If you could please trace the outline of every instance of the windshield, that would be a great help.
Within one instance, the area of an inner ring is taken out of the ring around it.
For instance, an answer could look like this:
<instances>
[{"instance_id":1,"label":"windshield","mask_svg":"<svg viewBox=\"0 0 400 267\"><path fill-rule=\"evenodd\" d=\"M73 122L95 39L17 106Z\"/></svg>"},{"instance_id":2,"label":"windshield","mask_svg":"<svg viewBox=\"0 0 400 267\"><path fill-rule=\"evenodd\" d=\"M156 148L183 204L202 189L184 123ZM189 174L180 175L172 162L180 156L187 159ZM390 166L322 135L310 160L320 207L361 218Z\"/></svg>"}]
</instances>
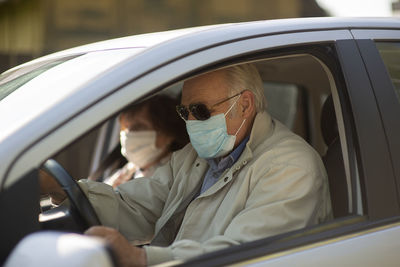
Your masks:
<instances>
[{"instance_id":1,"label":"windshield","mask_svg":"<svg viewBox=\"0 0 400 267\"><path fill-rule=\"evenodd\" d=\"M71 57L71 56L47 62L41 62L28 67L23 68L19 68L10 72L6 72L0 75L0 101L19 88L34 78L38 76L44 72L58 65L76 57L80 55L76 55Z\"/></svg>"},{"instance_id":2,"label":"windshield","mask_svg":"<svg viewBox=\"0 0 400 267\"><path fill-rule=\"evenodd\" d=\"M76 54L35 62L29 63L8 71L0 75L0 102L4 102L6 97L14 92L21 91L16 89L21 89L25 87L30 87L26 90L36 90L38 86L44 87L48 87L53 83L59 88L65 85L69 85L68 87L78 86L97 76L103 72L122 62L132 56L142 51L144 48L124 48L122 49L114 49L93 51L85 53Z\"/></svg>"},{"instance_id":3,"label":"windshield","mask_svg":"<svg viewBox=\"0 0 400 267\"><path fill-rule=\"evenodd\" d=\"M115 49L95 51L78 55L76 54L56 58L44 59L41 61L32 62L6 72L0 76L0 114L7 114L0 117L0 125L2 125L0 132L0 140L9 136L25 125L32 123L41 116L54 107L59 107L60 103L71 101L69 109L72 113L78 102L85 106L89 102L106 94L107 90L111 90L123 83L121 73L117 70L126 65L124 63L144 49L133 48L135 49ZM104 82L95 86L91 86L99 79L105 79L106 83ZM126 79L130 78L130 72L125 72Z\"/></svg>"}]
</instances>

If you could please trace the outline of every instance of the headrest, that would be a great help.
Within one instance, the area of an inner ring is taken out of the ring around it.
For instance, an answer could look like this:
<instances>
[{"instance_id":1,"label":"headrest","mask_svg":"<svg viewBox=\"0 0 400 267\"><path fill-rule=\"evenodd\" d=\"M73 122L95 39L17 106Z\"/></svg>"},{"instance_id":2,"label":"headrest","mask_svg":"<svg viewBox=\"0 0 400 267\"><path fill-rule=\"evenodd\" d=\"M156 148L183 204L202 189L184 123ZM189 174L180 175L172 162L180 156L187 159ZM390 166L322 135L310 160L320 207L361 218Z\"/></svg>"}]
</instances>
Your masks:
<instances>
[{"instance_id":1,"label":"headrest","mask_svg":"<svg viewBox=\"0 0 400 267\"><path fill-rule=\"evenodd\" d=\"M321 129L323 138L326 145L328 146L333 143L334 140L339 136L337 123L333 101L332 95L329 95L325 101L322 108L321 115Z\"/></svg>"}]
</instances>

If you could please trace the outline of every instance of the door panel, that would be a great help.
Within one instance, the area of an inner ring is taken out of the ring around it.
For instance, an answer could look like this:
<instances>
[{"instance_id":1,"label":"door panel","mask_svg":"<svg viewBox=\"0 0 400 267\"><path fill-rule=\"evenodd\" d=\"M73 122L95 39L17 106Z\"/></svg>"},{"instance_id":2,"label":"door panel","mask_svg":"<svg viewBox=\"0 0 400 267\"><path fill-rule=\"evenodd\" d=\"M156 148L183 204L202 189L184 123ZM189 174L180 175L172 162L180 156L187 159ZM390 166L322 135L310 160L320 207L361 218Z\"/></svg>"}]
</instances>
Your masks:
<instances>
[{"instance_id":1,"label":"door panel","mask_svg":"<svg viewBox=\"0 0 400 267\"><path fill-rule=\"evenodd\" d=\"M340 266L397 266L400 260L398 240L400 237L400 224L395 224L388 226L370 230L343 237L327 242L321 242L298 248L273 255L243 263L243 265L250 266L266 266L270 267L275 266Z\"/></svg>"}]
</instances>

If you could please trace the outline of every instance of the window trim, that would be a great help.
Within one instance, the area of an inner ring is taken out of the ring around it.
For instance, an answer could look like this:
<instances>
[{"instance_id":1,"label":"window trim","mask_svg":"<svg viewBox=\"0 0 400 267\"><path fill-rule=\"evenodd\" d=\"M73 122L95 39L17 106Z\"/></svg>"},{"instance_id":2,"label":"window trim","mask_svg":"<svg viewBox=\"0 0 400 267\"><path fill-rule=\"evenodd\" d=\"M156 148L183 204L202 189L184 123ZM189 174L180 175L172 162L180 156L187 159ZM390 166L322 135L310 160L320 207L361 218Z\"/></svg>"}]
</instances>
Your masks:
<instances>
[{"instance_id":1,"label":"window trim","mask_svg":"<svg viewBox=\"0 0 400 267\"><path fill-rule=\"evenodd\" d=\"M400 112L400 103L394 87L391 81L391 77L387 71L386 66L374 41L365 39L361 39L356 41L366 66L373 90L377 102L386 136L391 158L391 168L395 176L393 187L397 188L397 201L395 205L399 211L400 195L400 165L397 163L400 162L400 144L399 140L400 132L399 116ZM400 43L400 39L398 39L396 43Z\"/></svg>"}]
</instances>

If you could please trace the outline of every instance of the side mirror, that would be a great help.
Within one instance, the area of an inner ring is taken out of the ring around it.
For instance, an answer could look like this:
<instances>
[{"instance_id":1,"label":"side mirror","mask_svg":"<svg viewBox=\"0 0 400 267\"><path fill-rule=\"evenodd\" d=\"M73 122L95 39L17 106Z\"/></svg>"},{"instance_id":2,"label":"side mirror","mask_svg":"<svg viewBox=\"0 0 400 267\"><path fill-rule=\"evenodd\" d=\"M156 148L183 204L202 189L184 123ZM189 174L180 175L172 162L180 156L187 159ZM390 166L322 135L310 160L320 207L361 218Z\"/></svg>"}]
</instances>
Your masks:
<instances>
[{"instance_id":1,"label":"side mirror","mask_svg":"<svg viewBox=\"0 0 400 267\"><path fill-rule=\"evenodd\" d=\"M94 266L109 267L116 266L110 250L104 241L98 238L85 236L81 234L46 231L33 233L22 239L14 249L6 261L4 267L30 266L34 267L53 266L61 267L74 266L80 267L87 266Z\"/></svg>"}]
</instances>

